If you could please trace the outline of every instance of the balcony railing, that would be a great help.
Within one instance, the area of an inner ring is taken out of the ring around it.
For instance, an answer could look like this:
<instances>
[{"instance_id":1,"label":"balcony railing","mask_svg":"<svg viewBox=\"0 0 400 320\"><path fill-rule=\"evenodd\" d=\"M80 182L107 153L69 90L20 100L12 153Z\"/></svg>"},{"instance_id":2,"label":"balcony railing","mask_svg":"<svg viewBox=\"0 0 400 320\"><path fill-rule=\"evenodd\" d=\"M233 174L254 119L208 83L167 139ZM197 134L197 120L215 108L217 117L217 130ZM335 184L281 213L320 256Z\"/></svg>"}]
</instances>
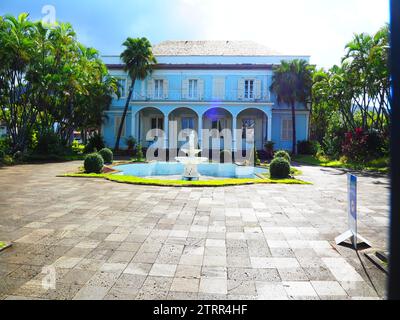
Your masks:
<instances>
[{"instance_id":1,"label":"balcony railing","mask_svg":"<svg viewBox=\"0 0 400 320\"><path fill-rule=\"evenodd\" d=\"M219 101L225 101L230 102L234 101L251 102L271 102L271 97L270 93L257 95L253 94L248 97L244 94L239 94L237 90L229 90L225 91L225 95L215 96L209 93L197 93L197 95L189 96L181 89L171 89L173 90L168 90L168 94L157 94L150 92L143 93L135 91L133 93L131 101L192 101L196 102ZM124 101L127 97L119 99Z\"/></svg>"}]
</instances>

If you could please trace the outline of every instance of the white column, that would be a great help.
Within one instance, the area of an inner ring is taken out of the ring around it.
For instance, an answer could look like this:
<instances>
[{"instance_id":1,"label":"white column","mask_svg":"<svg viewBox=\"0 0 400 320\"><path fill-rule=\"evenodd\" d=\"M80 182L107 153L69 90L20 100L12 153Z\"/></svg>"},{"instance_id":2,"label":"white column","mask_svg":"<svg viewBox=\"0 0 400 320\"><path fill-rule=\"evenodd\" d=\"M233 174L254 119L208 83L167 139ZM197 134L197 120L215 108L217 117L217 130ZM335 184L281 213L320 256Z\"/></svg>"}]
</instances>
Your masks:
<instances>
[{"instance_id":1,"label":"white column","mask_svg":"<svg viewBox=\"0 0 400 320\"><path fill-rule=\"evenodd\" d=\"M237 116L233 116L232 119L232 132L233 136L232 140L233 148L234 151L237 151Z\"/></svg>"},{"instance_id":2,"label":"white column","mask_svg":"<svg viewBox=\"0 0 400 320\"><path fill-rule=\"evenodd\" d=\"M136 138L136 114L132 109L131 114L131 136L135 138Z\"/></svg>"},{"instance_id":3,"label":"white column","mask_svg":"<svg viewBox=\"0 0 400 320\"><path fill-rule=\"evenodd\" d=\"M202 143L203 135L202 137L203 123L203 117L202 113L199 117L198 115L198 143L201 150L203 145Z\"/></svg>"},{"instance_id":4,"label":"white column","mask_svg":"<svg viewBox=\"0 0 400 320\"><path fill-rule=\"evenodd\" d=\"M169 116L164 114L164 148L167 149L169 148Z\"/></svg>"},{"instance_id":5,"label":"white column","mask_svg":"<svg viewBox=\"0 0 400 320\"><path fill-rule=\"evenodd\" d=\"M268 141L272 141L272 112L269 112L268 115Z\"/></svg>"},{"instance_id":6,"label":"white column","mask_svg":"<svg viewBox=\"0 0 400 320\"><path fill-rule=\"evenodd\" d=\"M136 113L135 120L134 120L136 124L135 129L135 139L136 139L138 144L141 143L140 138L141 138L140 135L140 130L141 130L139 122L140 122L140 117L141 113L140 111Z\"/></svg>"}]
</instances>

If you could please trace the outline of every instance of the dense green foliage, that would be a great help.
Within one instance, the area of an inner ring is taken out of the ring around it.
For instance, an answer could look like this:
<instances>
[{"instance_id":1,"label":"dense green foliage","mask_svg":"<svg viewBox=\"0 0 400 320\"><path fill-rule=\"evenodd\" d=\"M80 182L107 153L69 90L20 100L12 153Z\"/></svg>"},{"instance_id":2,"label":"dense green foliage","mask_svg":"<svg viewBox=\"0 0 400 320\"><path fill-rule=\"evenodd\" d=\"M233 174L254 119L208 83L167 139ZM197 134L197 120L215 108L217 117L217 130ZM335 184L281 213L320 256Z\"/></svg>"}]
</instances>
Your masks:
<instances>
[{"instance_id":1,"label":"dense green foliage","mask_svg":"<svg viewBox=\"0 0 400 320\"><path fill-rule=\"evenodd\" d=\"M101 156L106 164L111 164L113 161L113 152L108 148L103 148L98 152Z\"/></svg>"},{"instance_id":2,"label":"dense green foliage","mask_svg":"<svg viewBox=\"0 0 400 320\"><path fill-rule=\"evenodd\" d=\"M290 173L290 165L289 161L285 158L281 157L275 157L271 162L269 167L270 173L271 178L280 179L285 179L289 177Z\"/></svg>"},{"instance_id":3,"label":"dense green foliage","mask_svg":"<svg viewBox=\"0 0 400 320\"><path fill-rule=\"evenodd\" d=\"M77 41L76 35L71 25L67 23L59 23L53 26L45 25L40 22L33 22L28 19L28 14L24 13L16 17L8 15L0 17L0 119L7 127L10 139L10 154L20 151L24 153L31 152L47 153L56 152L60 153L65 147L70 147L74 130L91 130L99 128L103 119L103 111L109 107L113 94L117 92L117 84L116 80L108 76L107 68L100 59L98 53L95 49L86 47Z\"/></svg>"},{"instance_id":4,"label":"dense green foliage","mask_svg":"<svg viewBox=\"0 0 400 320\"><path fill-rule=\"evenodd\" d=\"M276 151L274 155L274 158L282 158L286 159L289 163L291 162L291 158L288 152L284 150L278 150L280 151Z\"/></svg>"},{"instance_id":5,"label":"dense green foliage","mask_svg":"<svg viewBox=\"0 0 400 320\"><path fill-rule=\"evenodd\" d=\"M85 172L88 173L101 173L104 165L104 161L101 155L97 153L91 153L93 154L89 154L85 157L84 164Z\"/></svg>"},{"instance_id":6,"label":"dense green foliage","mask_svg":"<svg viewBox=\"0 0 400 320\"><path fill-rule=\"evenodd\" d=\"M85 147L85 152L89 153L92 152L97 152L97 151L102 149L105 148L105 144L103 138L100 134L96 133L90 137L88 142L86 146Z\"/></svg>"},{"instance_id":7,"label":"dense green foliage","mask_svg":"<svg viewBox=\"0 0 400 320\"><path fill-rule=\"evenodd\" d=\"M298 144L298 154L303 155L315 155L319 151L320 147L318 142L314 141L309 141L305 140L303 141L299 141Z\"/></svg>"},{"instance_id":8,"label":"dense green foliage","mask_svg":"<svg viewBox=\"0 0 400 320\"><path fill-rule=\"evenodd\" d=\"M374 35L364 34L355 34L353 40L346 45L346 53L340 66L333 66L329 71L321 70L314 73L313 80L313 103L311 127L312 138L319 142L324 153L329 156L337 159L344 154L350 161L367 162L372 159L388 155L389 130L391 110L390 97L390 77L388 65L389 41L389 27L385 26Z\"/></svg>"}]
</instances>

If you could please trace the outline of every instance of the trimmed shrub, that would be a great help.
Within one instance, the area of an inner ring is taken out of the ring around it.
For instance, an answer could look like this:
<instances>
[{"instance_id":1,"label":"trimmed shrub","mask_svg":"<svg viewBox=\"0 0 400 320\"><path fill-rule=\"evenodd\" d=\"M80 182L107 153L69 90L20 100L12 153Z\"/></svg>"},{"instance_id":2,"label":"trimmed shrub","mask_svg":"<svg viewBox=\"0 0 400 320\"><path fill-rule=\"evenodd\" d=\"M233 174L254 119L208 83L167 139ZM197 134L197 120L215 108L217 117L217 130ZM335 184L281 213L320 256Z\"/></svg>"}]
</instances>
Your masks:
<instances>
[{"instance_id":1,"label":"trimmed shrub","mask_svg":"<svg viewBox=\"0 0 400 320\"><path fill-rule=\"evenodd\" d=\"M93 154L89 154L85 157L84 164L85 172L88 173L101 173L103 168L104 162L102 156L97 153L91 153Z\"/></svg>"},{"instance_id":2,"label":"trimmed shrub","mask_svg":"<svg viewBox=\"0 0 400 320\"><path fill-rule=\"evenodd\" d=\"M85 151L86 153L91 152L97 152L97 151L102 149L105 148L105 144L103 138L100 134L96 133L94 135L90 137L88 142L86 146L85 147Z\"/></svg>"},{"instance_id":3,"label":"trimmed shrub","mask_svg":"<svg viewBox=\"0 0 400 320\"><path fill-rule=\"evenodd\" d=\"M288 160L282 157L276 157L270 164L270 169L269 167L271 179L272 178L279 179L284 179L289 177L290 173L290 164Z\"/></svg>"},{"instance_id":4,"label":"trimmed shrub","mask_svg":"<svg viewBox=\"0 0 400 320\"><path fill-rule=\"evenodd\" d=\"M305 155L316 155L316 154L319 150L318 142L314 141L310 141L304 140L303 141L299 141L297 145L298 150L298 154Z\"/></svg>"},{"instance_id":5,"label":"trimmed shrub","mask_svg":"<svg viewBox=\"0 0 400 320\"><path fill-rule=\"evenodd\" d=\"M107 148L103 148L98 152L103 159L105 164L111 164L113 161L113 152L109 149Z\"/></svg>"},{"instance_id":6,"label":"trimmed shrub","mask_svg":"<svg viewBox=\"0 0 400 320\"><path fill-rule=\"evenodd\" d=\"M280 150L276 152L275 151L274 158L282 158L286 159L289 163L291 162L291 158L288 152L284 150Z\"/></svg>"}]
</instances>

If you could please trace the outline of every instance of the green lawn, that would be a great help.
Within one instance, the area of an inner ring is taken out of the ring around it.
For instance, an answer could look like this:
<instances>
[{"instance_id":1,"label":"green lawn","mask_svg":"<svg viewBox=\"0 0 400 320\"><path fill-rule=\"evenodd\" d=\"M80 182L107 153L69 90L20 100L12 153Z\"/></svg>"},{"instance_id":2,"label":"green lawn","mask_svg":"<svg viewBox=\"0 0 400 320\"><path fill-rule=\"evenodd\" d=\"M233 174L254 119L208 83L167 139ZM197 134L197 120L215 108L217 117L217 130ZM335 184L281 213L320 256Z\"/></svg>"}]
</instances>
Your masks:
<instances>
[{"instance_id":1,"label":"green lawn","mask_svg":"<svg viewBox=\"0 0 400 320\"><path fill-rule=\"evenodd\" d=\"M269 178L259 179L223 179L219 180L197 181L170 180L150 179L132 176L126 176L110 174L97 174L75 173L62 175L65 177L90 178L100 178L115 182L122 183L141 185L166 186L177 186L182 187L186 186L191 187L211 187L232 186L236 185L259 184L296 184L309 185L311 183L296 179L273 179Z\"/></svg>"},{"instance_id":2,"label":"green lawn","mask_svg":"<svg viewBox=\"0 0 400 320\"><path fill-rule=\"evenodd\" d=\"M389 158L382 158L371 161L365 164L348 162L344 162L340 160L331 159L324 157L319 157L307 155L299 155L295 157L294 156L294 160L300 163L308 164L313 165L325 167L342 168L350 169L355 170L363 170L382 173L389 173Z\"/></svg>"}]
</instances>

